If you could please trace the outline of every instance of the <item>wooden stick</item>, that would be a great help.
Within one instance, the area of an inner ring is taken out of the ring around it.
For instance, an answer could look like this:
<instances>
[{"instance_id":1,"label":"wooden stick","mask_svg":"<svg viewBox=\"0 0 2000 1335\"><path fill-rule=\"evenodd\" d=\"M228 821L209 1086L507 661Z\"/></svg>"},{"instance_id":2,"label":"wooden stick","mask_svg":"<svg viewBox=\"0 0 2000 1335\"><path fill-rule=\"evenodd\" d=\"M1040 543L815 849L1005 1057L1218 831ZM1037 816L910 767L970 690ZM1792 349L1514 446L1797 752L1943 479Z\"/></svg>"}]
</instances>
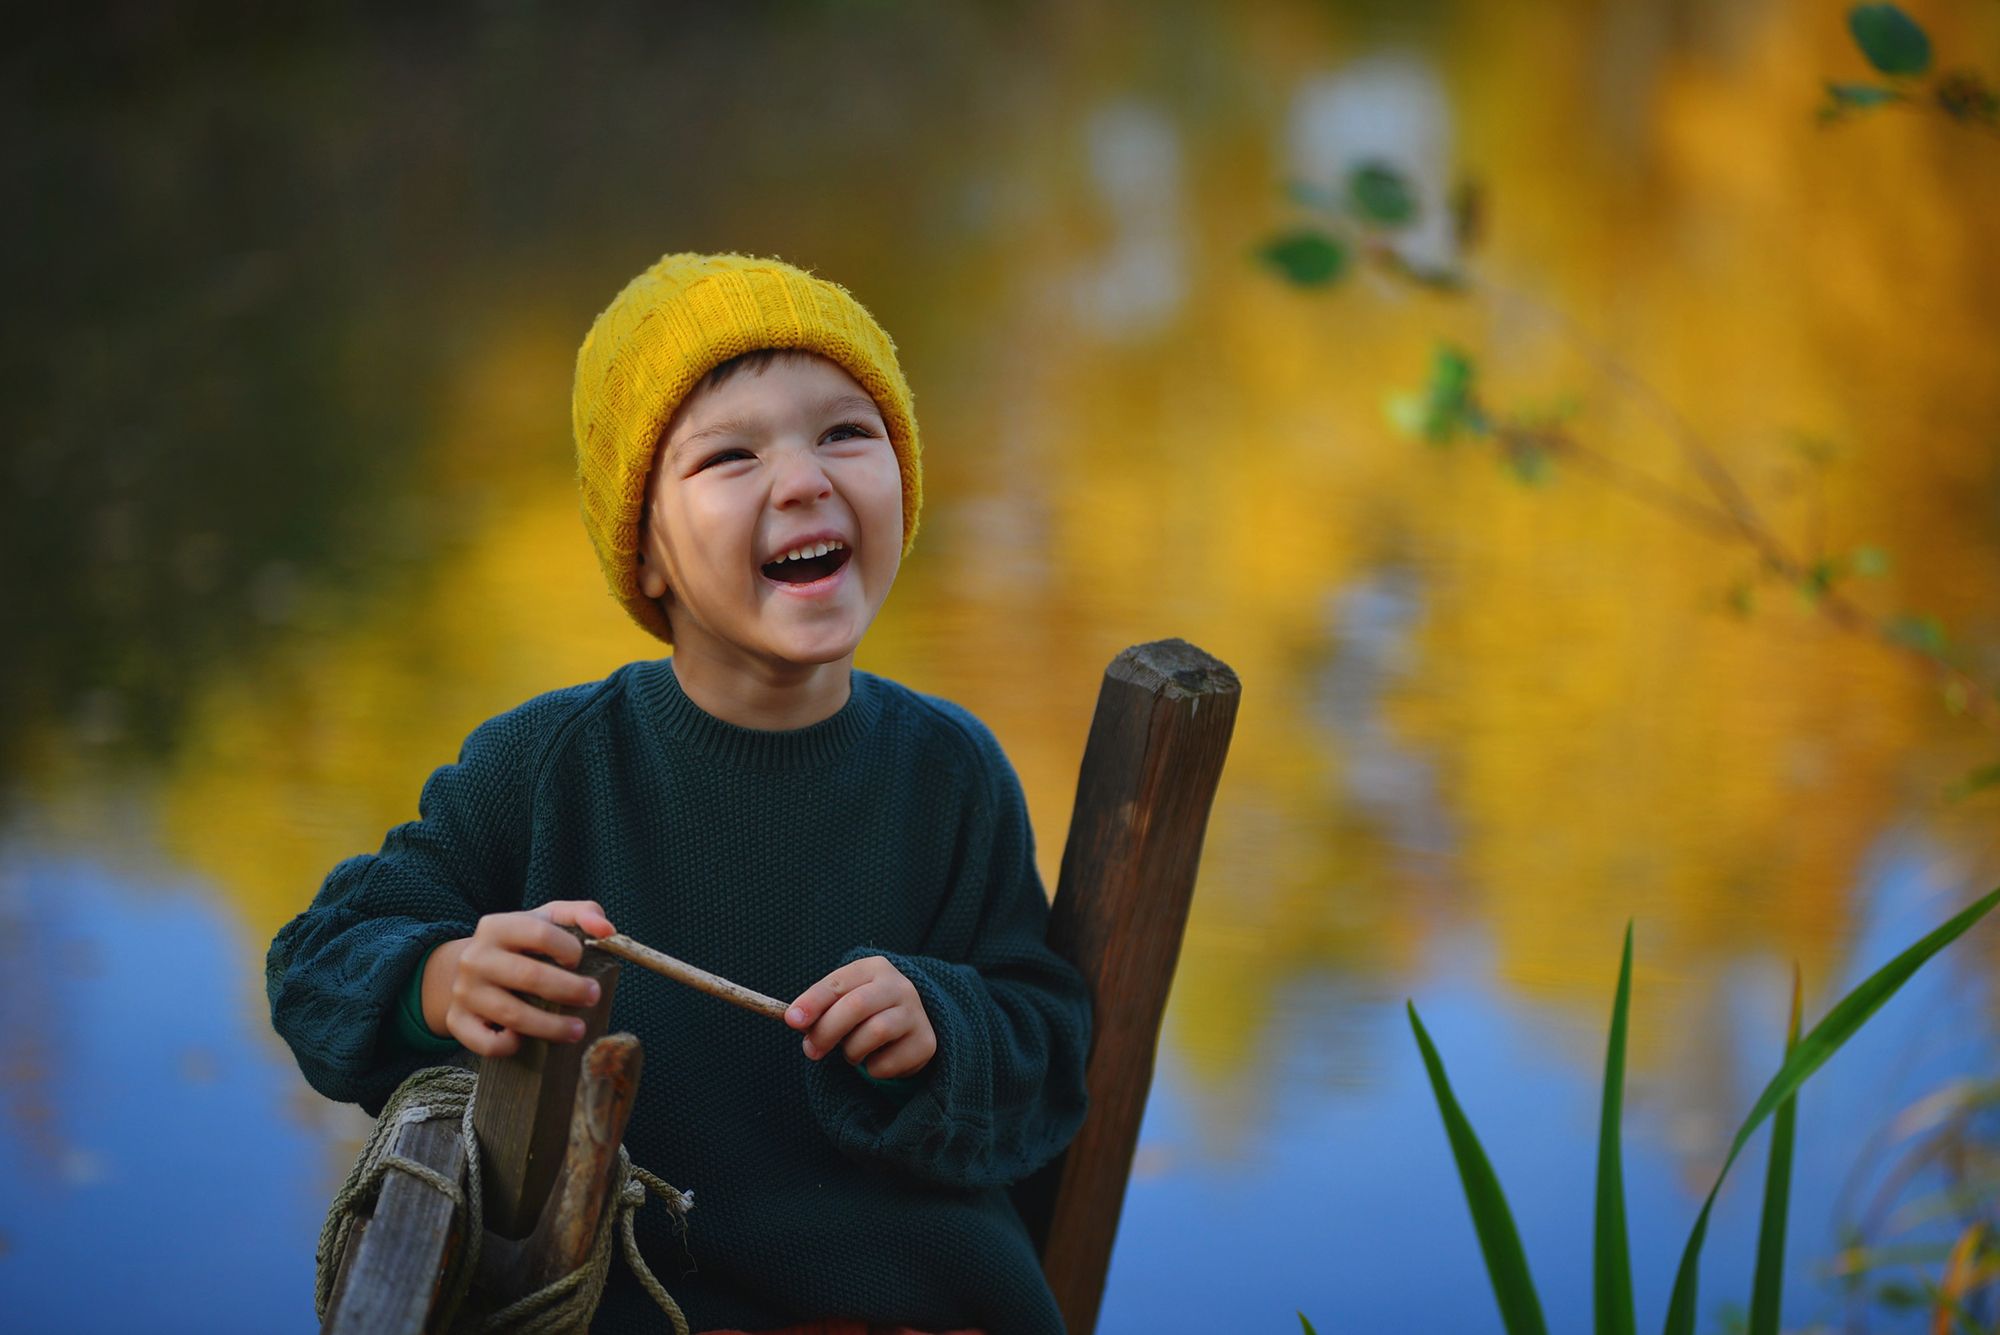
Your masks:
<instances>
[{"instance_id":1,"label":"wooden stick","mask_svg":"<svg viewBox=\"0 0 2000 1335\"><path fill-rule=\"evenodd\" d=\"M479 1286L509 1302L544 1287L587 1263L604 1210L616 1207L609 1191L620 1145L632 1110L643 1065L641 1042L631 1034L617 1033L596 1040L585 1053L564 1158L540 1219L526 1240L516 1242L487 1233L479 1256Z\"/></svg>"},{"instance_id":2,"label":"wooden stick","mask_svg":"<svg viewBox=\"0 0 2000 1335\"><path fill-rule=\"evenodd\" d=\"M646 946L621 933L602 938L590 939L587 944L737 1006L783 1021L788 1008L787 1003L754 991Z\"/></svg>"}]
</instances>

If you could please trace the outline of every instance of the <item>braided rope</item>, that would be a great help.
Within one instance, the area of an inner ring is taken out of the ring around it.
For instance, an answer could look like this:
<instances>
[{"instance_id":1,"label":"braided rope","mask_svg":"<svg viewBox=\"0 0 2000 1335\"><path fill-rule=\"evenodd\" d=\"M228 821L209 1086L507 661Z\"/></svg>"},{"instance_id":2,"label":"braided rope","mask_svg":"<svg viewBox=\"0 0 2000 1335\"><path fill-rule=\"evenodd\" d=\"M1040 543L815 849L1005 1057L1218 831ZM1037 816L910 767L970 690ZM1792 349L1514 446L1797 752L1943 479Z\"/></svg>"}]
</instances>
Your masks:
<instances>
[{"instance_id":1,"label":"braided rope","mask_svg":"<svg viewBox=\"0 0 2000 1335\"><path fill-rule=\"evenodd\" d=\"M477 1267L483 1230L478 1140L473 1128L474 1072L440 1065L416 1071L391 1096L347 1178L333 1199L316 1250L315 1312L325 1321L338 1267L359 1216L374 1204L388 1171L403 1172L425 1182L450 1200L466 1241L449 1263L429 1328L441 1331L473 1330L500 1335L551 1335L585 1328L596 1309L609 1272L614 1232L619 1236L626 1263L671 1322L676 1335L690 1335L683 1312L643 1261L636 1242L633 1218L650 1194L661 1198L682 1229L693 1199L632 1162L621 1145L613 1178L614 1208L601 1217L588 1259L580 1268L484 1317L462 1322L459 1315ZM457 1117L466 1155L463 1184L391 1150L397 1134L405 1124Z\"/></svg>"}]
</instances>

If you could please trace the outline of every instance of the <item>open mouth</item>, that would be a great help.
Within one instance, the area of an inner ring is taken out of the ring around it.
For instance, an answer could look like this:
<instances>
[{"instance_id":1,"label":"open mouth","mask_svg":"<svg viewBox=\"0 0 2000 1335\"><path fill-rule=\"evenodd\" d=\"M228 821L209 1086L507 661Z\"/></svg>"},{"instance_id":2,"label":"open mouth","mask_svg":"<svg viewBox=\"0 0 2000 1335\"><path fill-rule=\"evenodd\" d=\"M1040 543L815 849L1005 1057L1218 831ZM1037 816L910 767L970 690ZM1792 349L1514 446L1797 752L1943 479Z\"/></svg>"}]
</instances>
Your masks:
<instances>
[{"instance_id":1,"label":"open mouth","mask_svg":"<svg viewBox=\"0 0 2000 1335\"><path fill-rule=\"evenodd\" d=\"M791 584L811 583L830 576L844 566L852 555L850 548L841 547L821 555L790 559L782 559L765 564L761 569L765 576L777 582Z\"/></svg>"}]
</instances>

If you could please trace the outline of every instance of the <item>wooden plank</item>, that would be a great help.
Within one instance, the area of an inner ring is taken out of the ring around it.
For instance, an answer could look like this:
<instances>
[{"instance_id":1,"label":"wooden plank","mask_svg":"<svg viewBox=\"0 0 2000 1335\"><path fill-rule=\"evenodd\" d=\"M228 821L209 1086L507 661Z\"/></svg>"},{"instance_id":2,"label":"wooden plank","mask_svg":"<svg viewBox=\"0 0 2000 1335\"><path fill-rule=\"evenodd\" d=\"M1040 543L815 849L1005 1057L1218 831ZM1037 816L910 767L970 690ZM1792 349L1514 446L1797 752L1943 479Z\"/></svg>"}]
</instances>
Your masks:
<instances>
[{"instance_id":1,"label":"wooden plank","mask_svg":"<svg viewBox=\"0 0 2000 1335\"><path fill-rule=\"evenodd\" d=\"M534 998L535 1004L558 1013L584 1018L583 1039L569 1044L524 1037L512 1057L480 1059L473 1122L481 1150L483 1207L487 1230L501 1238L524 1238L536 1224L565 1154L583 1053L607 1028L620 964L614 957L595 951L585 951L577 972L599 981L599 1002L587 1009L555 1006Z\"/></svg>"},{"instance_id":2,"label":"wooden plank","mask_svg":"<svg viewBox=\"0 0 2000 1335\"><path fill-rule=\"evenodd\" d=\"M603 1212L611 1206L610 1188L620 1146L632 1110L643 1065L643 1049L637 1037L624 1032L598 1039L585 1054L565 1157L541 1219L525 1241L515 1242L489 1237L482 1243L479 1280L486 1291L505 1302L542 1288L582 1266L588 1260Z\"/></svg>"},{"instance_id":3,"label":"wooden plank","mask_svg":"<svg viewBox=\"0 0 2000 1335\"><path fill-rule=\"evenodd\" d=\"M1160 1025L1187 918L1206 826L1236 716L1241 684L1227 665L1177 638L1136 646L1121 653L1107 669L1087 742L1049 930L1050 943L1083 974L1094 1002L1093 1040L1087 1075L1091 1110L1066 1155L1015 1193L1071 1335L1092 1335L1153 1069Z\"/></svg>"},{"instance_id":4,"label":"wooden plank","mask_svg":"<svg viewBox=\"0 0 2000 1335\"><path fill-rule=\"evenodd\" d=\"M455 1235L453 1202L429 1183L392 1168L386 1172L372 1214L350 1239L322 1330L330 1335L421 1335L428 1320ZM456 1119L442 1119L405 1124L397 1133L391 1152L432 1168L455 1181L464 1170L464 1149Z\"/></svg>"}]
</instances>

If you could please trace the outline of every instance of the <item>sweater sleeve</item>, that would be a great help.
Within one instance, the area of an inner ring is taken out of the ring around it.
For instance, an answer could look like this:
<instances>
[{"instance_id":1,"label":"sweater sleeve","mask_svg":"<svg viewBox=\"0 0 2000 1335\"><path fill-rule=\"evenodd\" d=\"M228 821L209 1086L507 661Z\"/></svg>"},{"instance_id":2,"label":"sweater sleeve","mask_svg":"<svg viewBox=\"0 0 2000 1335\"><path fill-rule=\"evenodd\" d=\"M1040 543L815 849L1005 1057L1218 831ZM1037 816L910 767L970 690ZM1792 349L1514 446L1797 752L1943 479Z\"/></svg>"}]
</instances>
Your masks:
<instances>
[{"instance_id":1,"label":"sweater sleeve","mask_svg":"<svg viewBox=\"0 0 2000 1335\"><path fill-rule=\"evenodd\" d=\"M844 1154L897 1167L927 1181L960 1187L1006 1185L1026 1177L1059 1154L1081 1125L1086 1103L1084 1072L1090 1037L1090 1004L1080 975L1045 944L1049 907L1035 864L1031 829L1018 777L984 727L985 802L970 831L971 846L954 893L982 896L970 957L961 960L856 947L841 963L880 953L912 981L936 1032L939 1048L926 1068L888 1092L839 1059L813 1063L808 1072L808 1098L815 1119Z\"/></svg>"},{"instance_id":2,"label":"sweater sleeve","mask_svg":"<svg viewBox=\"0 0 2000 1335\"><path fill-rule=\"evenodd\" d=\"M407 1075L457 1047L445 1040L417 1046L399 1038L398 1016L417 969L434 946L470 934L481 914L519 907L526 850L528 727L520 709L484 723L466 741L456 763L438 768L421 789L418 819L390 830L379 853L348 858L333 869L307 909L278 932L266 958L266 986L275 1030L289 1043L309 1084L328 1098L359 1103L373 1114Z\"/></svg>"}]
</instances>

